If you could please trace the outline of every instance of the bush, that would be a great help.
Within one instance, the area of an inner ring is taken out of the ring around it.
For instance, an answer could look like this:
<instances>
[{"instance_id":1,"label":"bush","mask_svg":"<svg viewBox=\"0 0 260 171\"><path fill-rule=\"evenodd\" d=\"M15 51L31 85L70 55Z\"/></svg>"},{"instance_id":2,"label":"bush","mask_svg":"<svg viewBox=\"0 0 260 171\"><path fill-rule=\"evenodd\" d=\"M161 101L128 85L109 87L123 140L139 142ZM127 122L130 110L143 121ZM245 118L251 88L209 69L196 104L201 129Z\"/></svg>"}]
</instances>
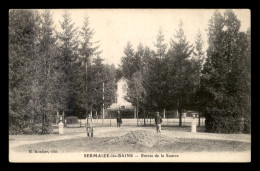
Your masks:
<instances>
[{"instance_id":1,"label":"bush","mask_svg":"<svg viewBox=\"0 0 260 171\"><path fill-rule=\"evenodd\" d=\"M53 117L54 116L50 115L46 117L45 118L44 123L40 123L42 122L42 120L40 116L35 116L32 120L32 118L25 117L21 117L11 118L9 124L9 133L10 135L27 134L48 134L53 132L52 123Z\"/></svg>"},{"instance_id":2,"label":"bush","mask_svg":"<svg viewBox=\"0 0 260 171\"><path fill-rule=\"evenodd\" d=\"M48 134L53 133L53 131L52 124L50 123L46 123L42 125L41 123L30 123L32 124L27 124L27 126L25 127L11 126L9 129L9 134L11 135L15 135L24 134L29 135L38 134L36 135L43 134Z\"/></svg>"},{"instance_id":3,"label":"bush","mask_svg":"<svg viewBox=\"0 0 260 171\"><path fill-rule=\"evenodd\" d=\"M86 110L83 108L79 106L76 106L75 116L77 116L79 118L86 118Z\"/></svg>"},{"instance_id":4,"label":"bush","mask_svg":"<svg viewBox=\"0 0 260 171\"><path fill-rule=\"evenodd\" d=\"M205 127L207 132L220 133L241 133L244 129L243 119L242 121L241 118L231 116L208 114L207 116L206 114Z\"/></svg>"},{"instance_id":5,"label":"bush","mask_svg":"<svg viewBox=\"0 0 260 171\"><path fill-rule=\"evenodd\" d=\"M134 112L131 110L120 110L120 112L122 119L127 118L134 118ZM117 118L118 112L119 111L109 111L108 109L107 113L106 118L110 118L110 114L111 116L111 118ZM140 115L139 116L140 118Z\"/></svg>"},{"instance_id":6,"label":"bush","mask_svg":"<svg viewBox=\"0 0 260 171\"><path fill-rule=\"evenodd\" d=\"M69 116L67 117L66 118L66 124L74 124L78 123L78 117L76 116Z\"/></svg>"},{"instance_id":7,"label":"bush","mask_svg":"<svg viewBox=\"0 0 260 171\"><path fill-rule=\"evenodd\" d=\"M17 135L22 133L24 131L19 127L14 125L10 125L12 126L9 126L9 134L12 135Z\"/></svg>"},{"instance_id":8,"label":"bush","mask_svg":"<svg viewBox=\"0 0 260 171\"><path fill-rule=\"evenodd\" d=\"M48 134L53 133L53 131L52 124L47 123L43 124L29 124L31 125L23 130L23 134L27 134L31 135L35 134L39 135L40 134Z\"/></svg>"},{"instance_id":9,"label":"bush","mask_svg":"<svg viewBox=\"0 0 260 171\"><path fill-rule=\"evenodd\" d=\"M243 133L251 133L251 120L249 119L245 119L244 122L244 126Z\"/></svg>"}]
</instances>

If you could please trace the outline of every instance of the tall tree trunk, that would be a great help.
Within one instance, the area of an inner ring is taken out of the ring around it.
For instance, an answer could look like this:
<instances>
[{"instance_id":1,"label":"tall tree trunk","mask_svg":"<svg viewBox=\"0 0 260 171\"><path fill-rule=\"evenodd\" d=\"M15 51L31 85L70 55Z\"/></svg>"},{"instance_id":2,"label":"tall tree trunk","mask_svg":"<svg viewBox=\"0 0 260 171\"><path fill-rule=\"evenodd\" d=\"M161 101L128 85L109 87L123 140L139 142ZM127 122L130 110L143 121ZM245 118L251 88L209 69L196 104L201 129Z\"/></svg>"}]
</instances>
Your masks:
<instances>
[{"instance_id":1,"label":"tall tree trunk","mask_svg":"<svg viewBox=\"0 0 260 171\"><path fill-rule=\"evenodd\" d=\"M90 113L92 117L92 109L93 111L92 106L91 104L91 108Z\"/></svg>"},{"instance_id":2,"label":"tall tree trunk","mask_svg":"<svg viewBox=\"0 0 260 171\"><path fill-rule=\"evenodd\" d=\"M179 112L179 126L182 127L182 109L180 107Z\"/></svg>"},{"instance_id":3,"label":"tall tree trunk","mask_svg":"<svg viewBox=\"0 0 260 171\"><path fill-rule=\"evenodd\" d=\"M57 110L56 123L57 125L59 122L59 112Z\"/></svg>"},{"instance_id":4,"label":"tall tree trunk","mask_svg":"<svg viewBox=\"0 0 260 171\"><path fill-rule=\"evenodd\" d=\"M138 124L138 103L136 106L136 110L137 120L137 126Z\"/></svg>"},{"instance_id":5,"label":"tall tree trunk","mask_svg":"<svg viewBox=\"0 0 260 171\"><path fill-rule=\"evenodd\" d=\"M146 125L146 120L145 109L143 107L144 120L144 125Z\"/></svg>"},{"instance_id":6,"label":"tall tree trunk","mask_svg":"<svg viewBox=\"0 0 260 171\"><path fill-rule=\"evenodd\" d=\"M134 107L134 118L136 118L136 107Z\"/></svg>"},{"instance_id":7,"label":"tall tree trunk","mask_svg":"<svg viewBox=\"0 0 260 171\"><path fill-rule=\"evenodd\" d=\"M41 131L43 135L44 131L44 111L42 114L42 131Z\"/></svg>"},{"instance_id":8,"label":"tall tree trunk","mask_svg":"<svg viewBox=\"0 0 260 171\"><path fill-rule=\"evenodd\" d=\"M88 113L88 109L87 96L87 61L86 56L84 61L85 65L85 103L86 117Z\"/></svg>"},{"instance_id":9,"label":"tall tree trunk","mask_svg":"<svg viewBox=\"0 0 260 171\"><path fill-rule=\"evenodd\" d=\"M199 128L201 125L201 123L200 118L201 120L200 115L200 110L199 112Z\"/></svg>"}]
</instances>

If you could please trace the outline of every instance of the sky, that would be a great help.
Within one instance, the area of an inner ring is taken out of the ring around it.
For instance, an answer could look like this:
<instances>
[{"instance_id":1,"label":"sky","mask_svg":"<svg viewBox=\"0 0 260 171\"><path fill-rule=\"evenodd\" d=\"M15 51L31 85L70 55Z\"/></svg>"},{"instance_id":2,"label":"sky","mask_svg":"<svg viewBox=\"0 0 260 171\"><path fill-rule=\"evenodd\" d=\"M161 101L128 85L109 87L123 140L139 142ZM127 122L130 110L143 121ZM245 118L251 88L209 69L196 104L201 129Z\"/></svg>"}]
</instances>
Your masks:
<instances>
[{"instance_id":1,"label":"sky","mask_svg":"<svg viewBox=\"0 0 260 171\"><path fill-rule=\"evenodd\" d=\"M83 25L83 20L85 16L89 16L90 27L95 30L93 41L100 41L100 50L102 50L101 56L106 64L114 64L116 69L121 62L121 59L124 54L123 52L128 41L132 44L134 49L136 50L139 43L141 43L145 46L155 49L153 42L154 43L160 27L162 28L165 38L165 42L169 44L171 38L174 38L180 19L183 21L183 29L187 39L193 45L197 33L200 29L204 43L204 51L207 47L207 34L208 22L216 9L70 9L68 10L71 15L72 20L79 29L81 29ZM241 23L240 31L246 31L250 26L250 10L246 9L234 9L234 11ZM64 13L64 9L53 9L55 10L50 10L53 16L54 23L57 31L61 30L59 21L63 21L62 14ZM225 10L219 10L222 12Z\"/></svg>"}]
</instances>

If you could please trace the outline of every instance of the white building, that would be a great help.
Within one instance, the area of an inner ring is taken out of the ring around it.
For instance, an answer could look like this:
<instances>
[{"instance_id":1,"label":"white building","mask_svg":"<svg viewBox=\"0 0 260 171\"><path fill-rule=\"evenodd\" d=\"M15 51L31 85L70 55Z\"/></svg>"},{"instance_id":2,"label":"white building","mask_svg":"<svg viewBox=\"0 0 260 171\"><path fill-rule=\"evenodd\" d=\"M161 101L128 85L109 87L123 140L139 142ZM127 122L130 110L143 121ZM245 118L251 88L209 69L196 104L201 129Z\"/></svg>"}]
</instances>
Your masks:
<instances>
[{"instance_id":1,"label":"white building","mask_svg":"<svg viewBox=\"0 0 260 171\"><path fill-rule=\"evenodd\" d=\"M132 110L133 112L133 117L134 115L134 107L131 103L126 101L125 98L127 95L127 82L128 80L126 78L122 77L116 84L117 89L116 94L116 98L115 103L114 103L109 107L106 109L112 111L116 111L120 110L121 111L128 110Z\"/></svg>"}]
</instances>

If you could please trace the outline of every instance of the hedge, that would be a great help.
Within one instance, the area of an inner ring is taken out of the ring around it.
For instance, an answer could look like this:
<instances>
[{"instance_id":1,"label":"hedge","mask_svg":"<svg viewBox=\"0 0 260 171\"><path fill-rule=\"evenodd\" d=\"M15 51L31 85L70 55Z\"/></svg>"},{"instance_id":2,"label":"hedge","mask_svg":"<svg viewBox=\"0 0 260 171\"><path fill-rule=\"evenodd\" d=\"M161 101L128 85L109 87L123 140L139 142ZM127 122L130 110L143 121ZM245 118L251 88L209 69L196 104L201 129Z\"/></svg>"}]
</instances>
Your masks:
<instances>
[{"instance_id":1,"label":"hedge","mask_svg":"<svg viewBox=\"0 0 260 171\"><path fill-rule=\"evenodd\" d=\"M221 115L206 115L205 126L207 132L220 133L240 133L245 131L245 124L243 119L237 117Z\"/></svg>"},{"instance_id":2,"label":"hedge","mask_svg":"<svg viewBox=\"0 0 260 171\"><path fill-rule=\"evenodd\" d=\"M66 118L66 124L74 124L78 123L78 117L76 116L69 116L67 117Z\"/></svg>"}]
</instances>

